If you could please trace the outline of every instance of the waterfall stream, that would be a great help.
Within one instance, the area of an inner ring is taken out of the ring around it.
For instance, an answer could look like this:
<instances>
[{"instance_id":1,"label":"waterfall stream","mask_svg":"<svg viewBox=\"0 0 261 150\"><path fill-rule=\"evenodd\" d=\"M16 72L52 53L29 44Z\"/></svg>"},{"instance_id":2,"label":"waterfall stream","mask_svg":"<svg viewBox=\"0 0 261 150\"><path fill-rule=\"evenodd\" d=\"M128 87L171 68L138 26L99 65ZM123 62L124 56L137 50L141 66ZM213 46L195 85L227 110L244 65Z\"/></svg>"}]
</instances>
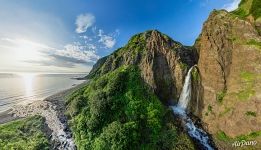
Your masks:
<instances>
[{"instance_id":1,"label":"waterfall stream","mask_svg":"<svg viewBox=\"0 0 261 150\"><path fill-rule=\"evenodd\" d=\"M186 110L190 100L191 100L191 72L193 68L194 67L191 67L188 72L186 76L185 81L177 106L171 106L173 113L180 117L189 135L190 136L200 142L200 143L204 149L209 150L214 150L210 143L210 140L207 133L201 129L195 126L192 120L193 119L190 119L186 112Z\"/></svg>"}]
</instances>

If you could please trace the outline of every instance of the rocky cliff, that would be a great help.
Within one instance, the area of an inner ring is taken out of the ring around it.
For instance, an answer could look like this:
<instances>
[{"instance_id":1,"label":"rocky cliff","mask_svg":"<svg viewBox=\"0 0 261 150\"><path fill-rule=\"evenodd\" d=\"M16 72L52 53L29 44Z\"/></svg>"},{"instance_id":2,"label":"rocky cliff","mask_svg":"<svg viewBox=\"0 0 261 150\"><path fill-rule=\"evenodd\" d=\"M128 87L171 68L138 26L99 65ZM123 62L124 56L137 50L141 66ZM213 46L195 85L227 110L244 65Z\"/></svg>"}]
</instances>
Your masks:
<instances>
[{"instance_id":1,"label":"rocky cliff","mask_svg":"<svg viewBox=\"0 0 261 150\"><path fill-rule=\"evenodd\" d=\"M219 148L227 150L229 145L231 147L231 141L228 140L244 136L247 139L253 139L254 135L258 135L257 139L260 143L261 120L260 111L261 105L261 47L260 24L261 7L256 7L261 5L260 0L242 0L238 9L232 12L228 12L224 10L218 11L213 11L210 15L208 19L204 24L201 35L200 35L195 44L197 50L199 55L198 66L200 73L202 86L202 90L200 92L202 97L201 101L202 105L201 112L198 114L204 123L209 132L215 136L216 142L221 143ZM223 141L230 142L230 144L225 147Z\"/></svg>"},{"instance_id":2,"label":"rocky cliff","mask_svg":"<svg viewBox=\"0 0 261 150\"><path fill-rule=\"evenodd\" d=\"M150 86L164 104L176 103L180 92L182 88L183 84L184 77L188 69L192 66L197 63L197 57L195 49L191 47L187 47L173 40L169 37L155 30L142 33L136 35L131 38L127 45L119 49L107 57L103 58L95 65L90 74L86 78L91 78L94 76L98 76L107 73L116 69L121 66L126 65L138 65L141 71L142 77L146 83Z\"/></svg>"},{"instance_id":3,"label":"rocky cliff","mask_svg":"<svg viewBox=\"0 0 261 150\"><path fill-rule=\"evenodd\" d=\"M134 65L139 67L142 79L166 106L177 102L179 96L183 85L185 76L189 68L195 65L192 71L192 98L189 105L189 111L196 116L201 119L203 127L212 135L219 149L231 149L232 143L236 140L256 140L261 143L261 93L261 20L261 4L260 0L242 0L238 9L232 12L214 10L206 21L203 26L202 32L196 41L194 47L187 47L173 40L167 36L155 30L149 31L135 35L130 40L127 45L119 49L110 55L99 60L90 73L86 78L97 78L122 66Z\"/></svg>"}]
</instances>

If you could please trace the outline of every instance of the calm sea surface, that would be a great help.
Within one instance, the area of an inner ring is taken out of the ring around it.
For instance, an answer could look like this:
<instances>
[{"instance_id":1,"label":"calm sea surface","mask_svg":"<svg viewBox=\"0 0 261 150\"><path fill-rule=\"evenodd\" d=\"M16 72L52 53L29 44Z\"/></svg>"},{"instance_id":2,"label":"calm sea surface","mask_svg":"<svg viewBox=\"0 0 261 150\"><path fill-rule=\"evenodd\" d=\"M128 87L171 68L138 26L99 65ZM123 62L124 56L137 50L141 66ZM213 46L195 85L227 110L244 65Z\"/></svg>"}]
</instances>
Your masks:
<instances>
[{"instance_id":1,"label":"calm sea surface","mask_svg":"<svg viewBox=\"0 0 261 150\"><path fill-rule=\"evenodd\" d=\"M0 112L4 111L8 109L14 105L20 103L28 103L37 100L41 100L60 91L70 88L74 86L83 82L85 81L81 80L76 80L72 78L78 77L82 77L86 75L87 74L18 74L0 73Z\"/></svg>"}]
</instances>

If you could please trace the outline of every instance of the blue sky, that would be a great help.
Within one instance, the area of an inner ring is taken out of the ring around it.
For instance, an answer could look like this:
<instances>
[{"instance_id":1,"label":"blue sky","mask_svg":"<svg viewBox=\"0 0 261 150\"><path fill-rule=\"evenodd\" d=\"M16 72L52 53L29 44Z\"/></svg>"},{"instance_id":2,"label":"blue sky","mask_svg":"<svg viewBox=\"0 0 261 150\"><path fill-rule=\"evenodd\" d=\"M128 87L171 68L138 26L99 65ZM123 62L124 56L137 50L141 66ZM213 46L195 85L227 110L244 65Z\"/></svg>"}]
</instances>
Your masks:
<instances>
[{"instance_id":1,"label":"blue sky","mask_svg":"<svg viewBox=\"0 0 261 150\"><path fill-rule=\"evenodd\" d=\"M185 45L193 45L201 30L203 22L206 20L210 12L214 9L223 9L232 10L236 8L240 0L142 0L54 0L22 0L0 0L0 53L0 72L88 72L97 59L101 57L109 54L114 50L125 45L130 37L135 34L141 32L151 29L156 29L166 34Z\"/></svg>"}]
</instances>

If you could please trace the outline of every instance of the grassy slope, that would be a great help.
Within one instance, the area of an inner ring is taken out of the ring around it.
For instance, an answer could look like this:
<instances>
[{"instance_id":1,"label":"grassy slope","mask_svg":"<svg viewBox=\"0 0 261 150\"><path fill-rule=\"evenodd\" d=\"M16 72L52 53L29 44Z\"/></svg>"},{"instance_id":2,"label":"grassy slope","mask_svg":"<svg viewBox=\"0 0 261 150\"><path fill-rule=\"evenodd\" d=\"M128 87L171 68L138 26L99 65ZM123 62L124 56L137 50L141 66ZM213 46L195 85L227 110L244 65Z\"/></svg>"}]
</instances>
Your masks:
<instances>
[{"instance_id":1,"label":"grassy slope","mask_svg":"<svg viewBox=\"0 0 261 150\"><path fill-rule=\"evenodd\" d=\"M24 119L22 119L4 124L0 125L0 149L3 150L19 149L20 150L43 150L48 149L49 145L47 138L43 132L43 125L44 121L42 117L38 116L33 116L35 117L31 117Z\"/></svg>"},{"instance_id":2,"label":"grassy slope","mask_svg":"<svg viewBox=\"0 0 261 150\"><path fill-rule=\"evenodd\" d=\"M171 112L163 106L155 95L150 91L142 80L138 69L132 66L124 66L92 80L89 85L73 94L67 101L67 112L71 120L70 125L73 130L73 134L77 145L79 149L129 149L194 149L193 145L186 134L180 133L174 125L171 118Z\"/></svg>"},{"instance_id":3,"label":"grassy slope","mask_svg":"<svg viewBox=\"0 0 261 150\"><path fill-rule=\"evenodd\" d=\"M240 5L239 3L239 8L232 12L232 14L234 14L243 19L244 19L249 16L252 15L254 18L256 20L261 17L261 1L259 0L241 0Z\"/></svg>"}]
</instances>

